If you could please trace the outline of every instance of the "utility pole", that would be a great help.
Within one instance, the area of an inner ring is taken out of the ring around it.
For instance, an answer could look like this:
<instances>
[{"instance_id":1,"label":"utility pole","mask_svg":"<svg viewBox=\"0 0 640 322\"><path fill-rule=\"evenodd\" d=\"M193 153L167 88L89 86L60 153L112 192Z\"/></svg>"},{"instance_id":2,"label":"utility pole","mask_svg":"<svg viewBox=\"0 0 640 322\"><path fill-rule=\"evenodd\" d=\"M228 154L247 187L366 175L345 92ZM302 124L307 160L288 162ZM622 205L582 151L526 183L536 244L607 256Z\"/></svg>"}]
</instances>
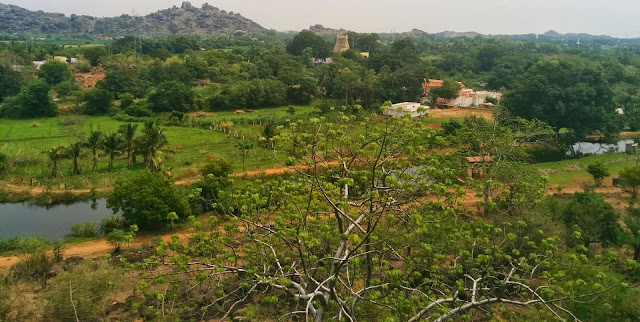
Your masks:
<instances>
[{"instance_id":1,"label":"utility pole","mask_svg":"<svg viewBox=\"0 0 640 322\"><path fill-rule=\"evenodd\" d=\"M134 52L137 59L138 55L142 55L141 35L140 28L140 22L138 18L139 18L134 8L132 11L132 15L134 20L135 26L134 47Z\"/></svg>"}]
</instances>

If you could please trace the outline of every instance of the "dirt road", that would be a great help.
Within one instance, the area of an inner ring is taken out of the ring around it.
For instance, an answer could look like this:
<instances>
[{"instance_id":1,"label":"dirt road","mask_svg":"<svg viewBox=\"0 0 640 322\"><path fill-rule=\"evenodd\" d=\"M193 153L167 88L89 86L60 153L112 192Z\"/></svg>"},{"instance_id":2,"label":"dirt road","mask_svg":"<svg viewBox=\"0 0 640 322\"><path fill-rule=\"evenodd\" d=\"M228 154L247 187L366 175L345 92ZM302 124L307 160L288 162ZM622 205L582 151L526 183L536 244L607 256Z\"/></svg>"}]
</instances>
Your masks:
<instances>
[{"instance_id":1,"label":"dirt road","mask_svg":"<svg viewBox=\"0 0 640 322\"><path fill-rule=\"evenodd\" d=\"M110 252L113 250L113 246L108 243L105 238L95 240L71 245L67 245L64 251L64 258L75 257L96 257ZM20 262L21 258L17 256L8 256L4 257L0 257L0 270L6 269L19 262ZM134 247L149 243L157 235L144 235L135 238L135 242L130 245L123 247ZM172 234L179 234L181 243L182 242L186 241L190 235L186 233L176 232L160 235L164 241L170 242Z\"/></svg>"}]
</instances>

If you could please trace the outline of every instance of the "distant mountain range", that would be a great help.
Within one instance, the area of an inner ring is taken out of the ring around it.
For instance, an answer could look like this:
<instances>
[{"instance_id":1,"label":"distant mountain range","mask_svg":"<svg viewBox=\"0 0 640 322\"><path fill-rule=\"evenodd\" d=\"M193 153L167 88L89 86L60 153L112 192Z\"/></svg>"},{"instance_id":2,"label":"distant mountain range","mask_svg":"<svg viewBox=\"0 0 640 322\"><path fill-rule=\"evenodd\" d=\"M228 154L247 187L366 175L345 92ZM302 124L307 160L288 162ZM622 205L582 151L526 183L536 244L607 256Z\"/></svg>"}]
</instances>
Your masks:
<instances>
[{"instance_id":1,"label":"distant mountain range","mask_svg":"<svg viewBox=\"0 0 640 322\"><path fill-rule=\"evenodd\" d=\"M67 17L63 14L29 10L13 5L0 4L0 33L19 35L37 35L60 34L72 36L79 36L88 35L113 37L139 34L146 37L163 36L178 34L201 35L235 35L239 34L258 35L264 34L267 30L257 23L236 13L222 10L205 3L201 8L195 7L189 2L185 0L180 7L176 6L143 16L122 15L118 17L111 17L101 18L83 15L71 15ZM417 28L411 31L398 34L404 36L451 38L458 37L495 37L528 40L538 39L543 41L566 42L573 42L596 43L610 45L614 45L621 40L617 38L579 33L561 34L555 31L549 31L543 34L503 35L486 35L476 32L462 32L446 31L435 33L428 33ZM308 29L320 35L332 35L348 33L346 29L334 29L325 27L321 25L313 25ZM625 39L626 42L640 43L640 38Z\"/></svg>"},{"instance_id":2,"label":"distant mountain range","mask_svg":"<svg viewBox=\"0 0 640 322\"><path fill-rule=\"evenodd\" d=\"M570 33L562 34L552 30L542 34L513 34L489 35L471 31L467 32L445 31L435 33L431 33L418 29L410 30L412 31L390 34L392 33L382 33L379 35L387 37L400 36L447 38L452 38L465 37L472 38L476 37L493 38L505 38L515 40L552 42L554 43L580 45L590 45L616 47L631 45L640 46L640 38L619 38L603 35L594 35L583 33ZM326 36L334 36L340 34L345 34L351 31L342 28L337 29L326 27L317 23L307 29L319 35Z\"/></svg>"},{"instance_id":3,"label":"distant mountain range","mask_svg":"<svg viewBox=\"0 0 640 322\"><path fill-rule=\"evenodd\" d=\"M242 16L238 13L230 12L205 4L200 8L195 7L188 1L182 3L181 7L176 6L143 16L137 17L126 15L115 17L100 18L82 15L72 15L68 17L63 14L29 10L13 5L0 4L0 32L11 34L30 34L34 35L51 34L61 34L111 36L119 36L139 34L143 36L165 36L175 34L206 35L219 35L244 34L255 35L264 33L266 29L253 21Z\"/></svg>"}]
</instances>

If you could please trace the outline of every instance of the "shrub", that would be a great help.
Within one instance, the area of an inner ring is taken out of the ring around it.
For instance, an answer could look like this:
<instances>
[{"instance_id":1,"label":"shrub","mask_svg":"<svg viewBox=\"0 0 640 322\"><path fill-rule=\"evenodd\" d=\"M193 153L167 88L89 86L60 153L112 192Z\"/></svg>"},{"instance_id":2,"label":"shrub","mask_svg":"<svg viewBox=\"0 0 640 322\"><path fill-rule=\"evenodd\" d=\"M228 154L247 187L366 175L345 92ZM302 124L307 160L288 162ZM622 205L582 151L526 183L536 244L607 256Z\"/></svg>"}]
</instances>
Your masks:
<instances>
[{"instance_id":1,"label":"shrub","mask_svg":"<svg viewBox=\"0 0 640 322\"><path fill-rule=\"evenodd\" d=\"M60 83L55 86L54 88L59 97L65 97L71 94L71 93L80 89L73 81L68 80Z\"/></svg>"},{"instance_id":2,"label":"shrub","mask_svg":"<svg viewBox=\"0 0 640 322\"><path fill-rule=\"evenodd\" d=\"M114 215L103 219L102 220L100 224L100 233L105 236L117 229L121 229L124 225L124 223L120 217Z\"/></svg>"},{"instance_id":3,"label":"shrub","mask_svg":"<svg viewBox=\"0 0 640 322\"><path fill-rule=\"evenodd\" d=\"M40 281L44 283L48 278L51 270L54 264L54 260L48 255L44 249L39 249L25 258L20 262L11 267L10 272L12 277L19 280L30 281Z\"/></svg>"},{"instance_id":4,"label":"shrub","mask_svg":"<svg viewBox=\"0 0 640 322\"><path fill-rule=\"evenodd\" d=\"M62 321L76 321L103 320L106 316L108 307L115 301L115 294L125 286L123 282L124 272L120 269L112 266L105 260L100 260L96 262L83 261L70 271L62 273L49 281L45 294L47 302L45 309L45 315ZM71 295L73 299L73 306L71 300Z\"/></svg>"},{"instance_id":5,"label":"shrub","mask_svg":"<svg viewBox=\"0 0 640 322\"><path fill-rule=\"evenodd\" d=\"M131 116L138 117L151 117L155 114L148 108L148 104L144 102L138 102L132 104L125 109L124 110L125 113Z\"/></svg>"},{"instance_id":6,"label":"shrub","mask_svg":"<svg viewBox=\"0 0 640 322\"><path fill-rule=\"evenodd\" d=\"M125 109L132 105L135 101L134 100L135 97L133 95L129 93L124 93L126 94L121 95L120 106L119 104L120 109Z\"/></svg>"},{"instance_id":7,"label":"shrub","mask_svg":"<svg viewBox=\"0 0 640 322\"><path fill-rule=\"evenodd\" d=\"M117 250L120 248L121 244L125 242L125 238L126 234L123 230L119 229L114 229L114 230L107 234L106 237L106 241L111 245Z\"/></svg>"},{"instance_id":8,"label":"shrub","mask_svg":"<svg viewBox=\"0 0 640 322\"><path fill-rule=\"evenodd\" d=\"M603 162L597 162L599 163L592 164L588 166L587 171L594 179L596 187L597 186L601 186L602 182L602 178L603 179L611 174Z\"/></svg>"},{"instance_id":9,"label":"shrub","mask_svg":"<svg viewBox=\"0 0 640 322\"><path fill-rule=\"evenodd\" d=\"M599 194L592 193L576 193L572 201L566 207L563 212L565 224L570 231L577 230L581 231L581 240L586 245L596 242L607 244L618 244L622 231L618 223L618 215L610 204L605 201Z\"/></svg>"},{"instance_id":10,"label":"shrub","mask_svg":"<svg viewBox=\"0 0 640 322\"><path fill-rule=\"evenodd\" d=\"M212 203L217 203L220 192L225 189L229 189L233 183L229 176L232 172L232 165L224 159L215 159L206 165L201 171L204 178L201 182L194 184L195 188L200 190L200 194L198 202L197 202L203 211L209 211L214 209L211 206Z\"/></svg>"},{"instance_id":11,"label":"shrub","mask_svg":"<svg viewBox=\"0 0 640 322\"><path fill-rule=\"evenodd\" d=\"M7 154L0 152L0 175L2 175L8 172L10 165L9 161L9 157Z\"/></svg>"},{"instance_id":12,"label":"shrub","mask_svg":"<svg viewBox=\"0 0 640 322\"><path fill-rule=\"evenodd\" d=\"M57 260L62 259L62 247L58 244L55 250L56 251L55 258L53 258L47 254L47 249L50 245L48 241L42 237L19 237L14 240L13 245L14 249L18 251L22 254L22 261L12 266L10 270L10 274L13 278L26 281L38 281L45 282L49 277L49 273L54 264Z\"/></svg>"},{"instance_id":13,"label":"shrub","mask_svg":"<svg viewBox=\"0 0 640 322\"><path fill-rule=\"evenodd\" d=\"M103 115L108 113L112 103L113 103L113 95L108 91L103 89L95 88L91 90L84 93L84 97L85 103L82 107L84 113L91 115Z\"/></svg>"},{"instance_id":14,"label":"shrub","mask_svg":"<svg viewBox=\"0 0 640 322\"><path fill-rule=\"evenodd\" d=\"M47 240L43 237L17 237L13 238L4 239L0 240L0 253L7 253L12 252L24 254L29 254L41 249L45 249L49 244Z\"/></svg>"},{"instance_id":15,"label":"shrub","mask_svg":"<svg viewBox=\"0 0 640 322\"><path fill-rule=\"evenodd\" d=\"M622 185L626 188L630 190L633 199L636 199L638 195L638 191L640 187L640 167L636 166L630 166L621 170L619 174L622 182Z\"/></svg>"},{"instance_id":16,"label":"shrub","mask_svg":"<svg viewBox=\"0 0 640 322\"><path fill-rule=\"evenodd\" d=\"M83 238L94 238L98 236L98 232L94 223L76 223L71 226L71 232L68 237Z\"/></svg>"}]
</instances>

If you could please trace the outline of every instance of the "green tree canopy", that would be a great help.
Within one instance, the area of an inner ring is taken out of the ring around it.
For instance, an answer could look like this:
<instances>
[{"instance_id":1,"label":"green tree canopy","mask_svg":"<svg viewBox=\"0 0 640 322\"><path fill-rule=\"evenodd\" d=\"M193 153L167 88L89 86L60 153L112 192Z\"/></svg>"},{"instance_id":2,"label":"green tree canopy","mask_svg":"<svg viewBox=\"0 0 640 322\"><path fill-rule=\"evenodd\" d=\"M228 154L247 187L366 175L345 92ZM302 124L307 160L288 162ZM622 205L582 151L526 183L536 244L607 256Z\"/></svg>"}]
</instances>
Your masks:
<instances>
[{"instance_id":1,"label":"green tree canopy","mask_svg":"<svg viewBox=\"0 0 640 322\"><path fill-rule=\"evenodd\" d=\"M118 65L112 66L106 72L105 79L99 82L98 83L98 87L108 90L114 94L116 98L119 98L122 94L129 93L138 98L145 97L150 85L148 68L144 65L138 64L131 66L124 64L122 66Z\"/></svg>"},{"instance_id":2,"label":"green tree canopy","mask_svg":"<svg viewBox=\"0 0 640 322\"><path fill-rule=\"evenodd\" d=\"M85 92L83 95L85 103L82 107L83 113L90 115L102 115L108 113L111 106L113 102L113 94L105 89L95 88Z\"/></svg>"},{"instance_id":3,"label":"green tree canopy","mask_svg":"<svg viewBox=\"0 0 640 322\"><path fill-rule=\"evenodd\" d=\"M291 43L287 47L287 52L293 55L297 56L301 56L303 52L306 48L312 48L314 58L319 58L323 59L329 56L331 52L331 45L327 42L321 37L313 32L308 30L302 30L299 34L295 36Z\"/></svg>"},{"instance_id":4,"label":"green tree canopy","mask_svg":"<svg viewBox=\"0 0 640 322\"><path fill-rule=\"evenodd\" d=\"M0 102L2 102L5 97L16 95L20 91L20 87L23 81L21 74L17 71L15 71L10 67L5 66L0 64Z\"/></svg>"},{"instance_id":5,"label":"green tree canopy","mask_svg":"<svg viewBox=\"0 0 640 322\"><path fill-rule=\"evenodd\" d=\"M38 77L43 80L50 85L54 86L64 81L73 79L73 74L68 64L66 63L55 60L49 60L41 66L38 73Z\"/></svg>"},{"instance_id":6,"label":"green tree canopy","mask_svg":"<svg viewBox=\"0 0 640 322\"><path fill-rule=\"evenodd\" d=\"M192 214L185 196L175 187L169 179L160 174L144 171L135 176L116 182L113 192L107 199L107 207L116 213L120 211L122 215L129 224L135 224L141 227L148 227L170 223L166 216L173 211L181 218L185 218Z\"/></svg>"},{"instance_id":7,"label":"green tree canopy","mask_svg":"<svg viewBox=\"0 0 640 322\"><path fill-rule=\"evenodd\" d=\"M605 201L601 196L595 193L576 193L572 201L566 207L563 212L565 223L568 229L575 229L581 232L581 239L585 245L596 242L607 244L615 244L619 242L622 232L618 222L618 215L610 204Z\"/></svg>"},{"instance_id":8,"label":"green tree canopy","mask_svg":"<svg viewBox=\"0 0 640 322\"><path fill-rule=\"evenodd\" d=\"M188 111L193 107L195 95L191 87L188 86L181 82L175 81L169 81L161 84L151 93L148 99L151 109L155 112L162 112L179 111L183 112Z\"/></svg>"},{"instance_id":9,"label":"green tree canopy","mask_svg":"<svg viewBox=\"0 0 640 322\"><path fill-rule=\"evenodd\" d=\"M570 129L572 139L579 140L592 133L598 131L608 134L618 133L620 123L615 121L616 115L614 111L613 94L601 70L565 60L551 60L538 63L526 72L524 76L505 94L504 105L512 114L528 119L538 119L546 122L557 130L564 128Z\"/></svg>"},{"instance_id":10,"label":"green tree canopy","mask_svg":"<svg viewBox=\"0 0 640 322\"><path fill-rule=\"evenodd\" d=\"M38 81L38 82L24 86L14 100L6 104L1 110L4 117L19 118L26 118L47 117L56 116L58 111L58 107L53 100L50 94L50 86L43 81Z\"/></svg>"},{"instance_id":11,"label":"green tree canopy","mask_svg":"<svg viewBox=\"0 0 640 322\"><path fill-rule=\"evenodd\" d=\"M638 195L638 191L640 188L640 166L629 166L620 171L619 175L622 181L622 185L630 190L633 199L636 199Z\"/></svg>"},{"instance_id":12,"label":"green tree canopy","mask_svg":"<svg viewBox=\"0 0 640 322\"><path fill-rule=\"evenodd\" d=\"M83 52L84 57L88 60L92 66L96 66L101 63L102 59L107 56L110 55L104 46L87 46L89 47L84 47Z\"/></svg>"},{"instance_id":13,"label":"green tree canopy","mask_svg":"<svg viewBox=\"0 0 640 322\"><path fill-rule=\"evenodd\" d=\"M596 186L600 186L602 182L602 180L610 175L610 173L608 169L604 163L602 162L597 162L599 163L592 164L587 167L587 171L594 179Z\"/></svg>"},{"instance_id":14,"label":"green tree canopy","mask_svg":"<svg viewBox=\"0 0 640 322\"><path fill-rule=\"evenodd\" d=\"M436 87L432 88L429 92L429 97L432 103L435 107L439 98L448 99L452 99L457 98L461 89L461 85L457 82L453 80L449 79L445 79L442 87Z\"/></svg>"}]
</instances>

